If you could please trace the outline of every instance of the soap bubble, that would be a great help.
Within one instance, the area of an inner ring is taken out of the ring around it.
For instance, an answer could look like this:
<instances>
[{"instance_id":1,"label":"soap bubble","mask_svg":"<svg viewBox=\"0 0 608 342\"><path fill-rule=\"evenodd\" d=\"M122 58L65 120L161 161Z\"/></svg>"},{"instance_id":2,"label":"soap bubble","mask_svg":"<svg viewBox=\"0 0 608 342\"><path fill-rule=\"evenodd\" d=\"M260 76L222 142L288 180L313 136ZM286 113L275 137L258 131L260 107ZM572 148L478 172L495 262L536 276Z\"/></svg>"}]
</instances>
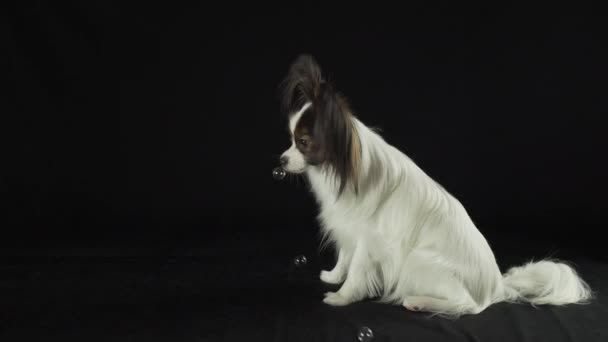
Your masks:
<instances>
[{"instance_id":1,"label":"soap bubble","mask_svg":"<svg viewBox=\"0 0 608 342\"><path fill-rule=\"evenodd\" d=\"M294 264L297 266L305 266L303 265L307 264L307 258L303 255L298 255L294 260Z\"/></svg>"},{"instance_id":2,"label":"soap bubble","mask_svg":"<svg viewBox=\"0 0 608 342\"><path fill-rule=\"evenodd\" d=\"M273 178L276 180L281 180L286 176L286 172L283 168L279 167L275 167L277 168L273 169Z\"/></svg>"},{"instance_id":3,"label":"soap bubble","mask_svg":"<svg viewBox=\"0 0 608 342\"><path fill-rule=\"evenodd\" d=\"M371 342L374 336L373 332L369 327L365 327L365 326L361 328L358 333L358 341L363 342Z\"/></svg>"}]
</instances>

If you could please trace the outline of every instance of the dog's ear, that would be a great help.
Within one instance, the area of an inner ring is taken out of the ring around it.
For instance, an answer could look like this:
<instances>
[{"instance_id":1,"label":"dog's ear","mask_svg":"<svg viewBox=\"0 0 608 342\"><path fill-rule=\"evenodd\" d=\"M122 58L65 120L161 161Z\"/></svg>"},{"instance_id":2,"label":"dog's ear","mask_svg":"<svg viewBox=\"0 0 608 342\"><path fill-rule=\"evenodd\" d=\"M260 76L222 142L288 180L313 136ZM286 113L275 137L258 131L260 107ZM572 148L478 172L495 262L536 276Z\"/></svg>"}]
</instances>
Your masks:
<instances>
[{"instance_id":1,"label":"dog's ear","mask_svg":"<svg viewBox=\"0 0 608 342\"><path fill-rule=\"evenodd\" d=\"M287 75L280 84L281 98L281 111L289 115L298 110L307 102L313 102L319 95L320 85L324 82L321 70L316 60L310 54L303 54L298 56L290 66Z\"/></svg>"},{"instance_id":2,"label":"dog's ear","mask_svg":"<svg viewBox=\"0 0 608 342\"><path fill-rule=\"evenodd\" d=\"M350 183L357 194L358 190L358 181L361 152L360 140L354 124L353 115L345 98L334 90L333 86L327 82L322 82L319 86L317 98L313 102L313 108L315 115L314 135L322 149L324 165L330 168L339 183L338 197L342 194L346 186Z\"/></svg>"}]
</instances>

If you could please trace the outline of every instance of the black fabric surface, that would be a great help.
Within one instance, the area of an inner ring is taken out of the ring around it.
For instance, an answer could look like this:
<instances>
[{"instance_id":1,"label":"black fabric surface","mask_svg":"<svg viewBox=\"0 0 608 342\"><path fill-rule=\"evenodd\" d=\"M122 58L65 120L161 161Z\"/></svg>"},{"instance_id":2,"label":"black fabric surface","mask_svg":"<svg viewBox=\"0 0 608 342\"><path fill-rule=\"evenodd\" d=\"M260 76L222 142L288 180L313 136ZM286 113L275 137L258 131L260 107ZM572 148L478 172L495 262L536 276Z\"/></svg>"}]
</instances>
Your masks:
<instances>
[{"instance_id":1,"label":"black fabric surface","mask_svg":"<svg viewBox=\"0 0 608 342\"><path fill-rule=\"evenodd\" d=\"M493 241L501 268L548 255L572 261L598 295L592 304L583 306L549 307L498 303L476 316L465 316L455 321L406 311L400 307L366 301L343 307L330 307L321 302L323 292L336 289L319 282L317 273L332 266L331 250L318 251L313 237L276 230L271 234L239 233L239 240L217 240L204 243L194 237L188 245L149 245L145 247L106 246L54 249L3 248L0 264L1 341L309 341L357 341L358 330L368 326L374 333L373 341L608 341L608 299L603 292L608 286L608 264L596 259L578 256L541 243L511 240ZM298 255L306 255L307 263L298 267L293 261Z\"/></svg>"}]
</instances>

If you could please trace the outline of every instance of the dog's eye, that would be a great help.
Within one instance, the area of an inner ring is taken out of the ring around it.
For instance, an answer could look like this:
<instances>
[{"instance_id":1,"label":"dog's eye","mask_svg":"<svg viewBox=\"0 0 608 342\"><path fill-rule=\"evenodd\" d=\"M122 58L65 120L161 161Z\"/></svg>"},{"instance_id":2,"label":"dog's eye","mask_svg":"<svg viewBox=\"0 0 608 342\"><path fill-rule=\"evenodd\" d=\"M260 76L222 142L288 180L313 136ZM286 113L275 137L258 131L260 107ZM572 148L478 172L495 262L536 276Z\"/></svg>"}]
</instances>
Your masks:
<instances>
[{"instance_id":1,"label":"dog's eye","mask_svg":"<svg viewBox=\"0 0 608 342\"><path fill-rule=\"evenodd\" d=\"M300 144L304 145L302 146L307 146L308 142L307 140L303 139L299 139Z\"/></svg>"}]
</instances>

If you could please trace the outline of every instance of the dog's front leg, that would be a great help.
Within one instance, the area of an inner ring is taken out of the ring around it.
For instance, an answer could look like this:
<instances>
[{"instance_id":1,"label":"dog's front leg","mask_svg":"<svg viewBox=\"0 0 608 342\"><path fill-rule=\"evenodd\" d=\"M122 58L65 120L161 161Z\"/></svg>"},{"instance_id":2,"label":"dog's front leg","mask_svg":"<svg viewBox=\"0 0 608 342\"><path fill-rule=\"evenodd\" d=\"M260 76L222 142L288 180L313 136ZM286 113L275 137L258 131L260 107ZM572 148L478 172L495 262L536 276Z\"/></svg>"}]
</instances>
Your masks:
<instances>
[{"instance_id":1,"label":"dog's front leg","mask_svg":"<svg viewBox=\"0 0 608 342\"><path fill-rule=\"evenodd\" d=\"M347 251L345 248L339 248L338 256L336 264L334 268L330 271L321 271L320 278L323 282L331 284L340 284L345 280L347 271L352 257L352 252Z\"/></svg>"},{"instance_id":2,"label":"dog's front leg","mask_svg":"<svg viewBox=\"0 0 608 342\"><path fill-rule=\"evenodd\" d=\"M336 292L329 292L325 294L324 302L331 305L338 306L346 305L364 298L368 296L369 277L373 275L368 251L363 241L359 241L354 249L346 278L340 289Z\"/></svg>"}]
</instances>

